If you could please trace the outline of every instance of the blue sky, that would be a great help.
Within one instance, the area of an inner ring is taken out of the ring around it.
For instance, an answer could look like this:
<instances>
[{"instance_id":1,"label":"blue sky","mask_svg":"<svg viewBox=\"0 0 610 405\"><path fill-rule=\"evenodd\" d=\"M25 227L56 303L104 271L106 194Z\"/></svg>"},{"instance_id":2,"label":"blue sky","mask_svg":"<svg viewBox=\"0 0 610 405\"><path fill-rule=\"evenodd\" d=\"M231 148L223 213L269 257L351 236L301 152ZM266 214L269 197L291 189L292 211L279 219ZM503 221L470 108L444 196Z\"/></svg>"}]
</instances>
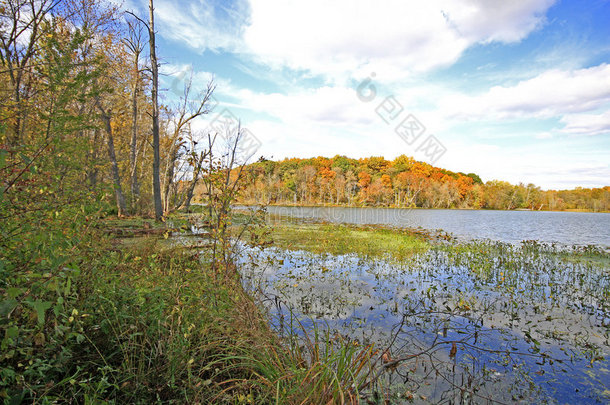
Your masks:
<instances>
[{"instance_id":1,"label":"blue sky","mask_svg":"<svg viewBox=\"0 0 610 405\"><path fill-rule=\"evenodd\" d=\"M493 179L537 184L543 189L610 186L610 0L571 1L539 0L440 0L434 1L394 0L377 1L359 0L202 0L156 1L158 44L164 75L161 81L168 90L192 70L195 87L203 88L212 76L217 86L215 95L220 103L217 111L228 107L261 142L257 155L272 158L346 155L351 157L382 156L391 159L403 153L453 171L476 172L486 181ZM408 144L394 130L408 115L418 119L420 137ZM358 97L357 86L369 77L376 94L370 102ZM147 0L127 0L124 6L145 15ZM438 141L436 154L427 154L422 145L430 139ZM214 112L195 125L203 132ZM168 102L175 96L171 90L164 93Z\"/></svg>"}]
</instances>

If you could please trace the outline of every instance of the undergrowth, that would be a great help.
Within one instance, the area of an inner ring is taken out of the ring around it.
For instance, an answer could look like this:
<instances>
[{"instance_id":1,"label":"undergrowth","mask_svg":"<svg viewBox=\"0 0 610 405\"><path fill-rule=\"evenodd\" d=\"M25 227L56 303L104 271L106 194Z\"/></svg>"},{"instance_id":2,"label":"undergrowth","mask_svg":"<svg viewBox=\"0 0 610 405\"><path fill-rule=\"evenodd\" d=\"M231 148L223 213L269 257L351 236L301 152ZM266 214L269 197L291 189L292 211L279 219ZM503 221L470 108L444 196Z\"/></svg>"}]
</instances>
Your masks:
<instances>
[{"instance_id":1,"label":"undergrowth","mask_svg":"<svg viewBox=\"0 0 610 405\"><path fill-rule=\"evenodd\" d=\"M64 270L38 278L8 277L2 287L3 296L14 297L2 302L2 344L0 396L7 403L202 403L357 403L360 380L373 354L372 348L358 347L346 341L316 333L299 341L282 342L269 328L267 321L253 300L242 288L236 272L232 275L211 272L206 252L196 252L175 248L160 248L155 239L142 238L138 244L122 245L110 238L96 235L95 243L80 251Z\"/></svg>"}]
</instances>

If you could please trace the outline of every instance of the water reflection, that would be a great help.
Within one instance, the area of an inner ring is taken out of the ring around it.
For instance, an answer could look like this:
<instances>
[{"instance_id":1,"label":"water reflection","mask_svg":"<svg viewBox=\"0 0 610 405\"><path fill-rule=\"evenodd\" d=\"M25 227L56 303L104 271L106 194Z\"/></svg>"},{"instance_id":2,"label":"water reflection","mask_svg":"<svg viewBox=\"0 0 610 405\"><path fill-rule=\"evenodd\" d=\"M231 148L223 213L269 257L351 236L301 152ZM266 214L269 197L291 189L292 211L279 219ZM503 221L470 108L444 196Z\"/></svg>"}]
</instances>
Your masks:
<instances>
[{"instance_id":1,"label":"water reflection","mask_svg":"<svg viewBox=\"0 0 610 405\"><path fill-rule=\"evenodd\" d=\"M352 255L336 256L275 249L257 250L247 249L242 256L243 280L249 289L259 291L272 317L274 326L280 333L290 327L290 316L296 316L307 328L316 323L361 345L374 343L377 348L387 350L386 363L399 359L407 359L393 367L380 367L384 372L384 381L398 400L409 393L417 393L414 399L436 402L450 401L483 402L492 399L504 402L521 402L603 403L609 400L610 362L601 359L610 354L610 274L601 264L589 261L567 261L561 252L536 244L519 247L498 243L476 243L461 250L437 248L401 263L382 260L366 260Z\"/></svg>"}]
</instances>

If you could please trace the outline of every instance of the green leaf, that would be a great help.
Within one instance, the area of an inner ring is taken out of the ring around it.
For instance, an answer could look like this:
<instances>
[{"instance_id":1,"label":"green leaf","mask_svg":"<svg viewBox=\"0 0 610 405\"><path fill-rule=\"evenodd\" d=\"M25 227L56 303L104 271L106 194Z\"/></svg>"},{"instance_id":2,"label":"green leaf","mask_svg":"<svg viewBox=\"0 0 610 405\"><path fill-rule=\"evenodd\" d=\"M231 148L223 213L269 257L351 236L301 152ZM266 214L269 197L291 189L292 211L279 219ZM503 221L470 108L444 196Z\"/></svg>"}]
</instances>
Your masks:
<instances>
[{"instance_id":1,"label":"green leaf","mask_svg":"<svg viewBox=\"0 0 610 405\"><path fill-rule=\"evenodd\" d=\"M4 317L8 315L18 304L18 302L13 298L11 298L0 302L0 317Z\"/></svg>"},{"instance_id":2,"label":"green leaf","mask_svg":"<svg viewBox=\"0 0 610 405\"><path fill-rule=\"evenodd\" d=\"M68 278L64 289L64 295L69 295L71 288L71 278Z\"/></svg>"},{"instance_id":3,"label":"green leaf","mask_svg":"<svg viewBox=\"0 0 610 405\"><path fill-rule=\"evenodd\" d=\"M10 405L18 405L22 403L25 396L26 391L24 390L19 393L15 394L4 403L8 403Z\"/></svg>"},{"instance_id":4,"label":"green leaf","mask_svg":"<svg viewBox=\"0 0 610 405\"><path fill-rule=\"evenodd\" d=\"M8 288L6 292L8 297L11 298L15 298L24 292L25 290L24 288L10 287L12 288Z\"/></svg>"},{"instance_id":5,"label":"green leaf","mask_svg":"<svg viewBox=\"0 0 610 405\"><path fill-rule=\"evenodd\" d=\"M27 165L31 163L31 159L24 154L23 153L19 153L20 156L25 165Z\"/></svg>"},{"instance_id":6,"label":"green leaf","mask_svg":"<svg viewBox=\"0 0 610 405\"><path fill-rule=\"evenodd\" d=\"M27 304L29 305L36 311L38 319L38 323L39 325L43 325L45 320L45 311L51 307L52 303L53 302L47 301L41 301L37 300L39 301L28 301Z\"/></svg>"},{"instance_id":7,"label":"green leaf","mask_svg":"<svg viewBox=\"0 0 610 405\"><path fill-rule=\"evenodd\" d=\"M6 331L6 336L12 339L13 339L17 338L19 334L19 330L17 326L10 326Z\"/></svg>"}]
</instances>

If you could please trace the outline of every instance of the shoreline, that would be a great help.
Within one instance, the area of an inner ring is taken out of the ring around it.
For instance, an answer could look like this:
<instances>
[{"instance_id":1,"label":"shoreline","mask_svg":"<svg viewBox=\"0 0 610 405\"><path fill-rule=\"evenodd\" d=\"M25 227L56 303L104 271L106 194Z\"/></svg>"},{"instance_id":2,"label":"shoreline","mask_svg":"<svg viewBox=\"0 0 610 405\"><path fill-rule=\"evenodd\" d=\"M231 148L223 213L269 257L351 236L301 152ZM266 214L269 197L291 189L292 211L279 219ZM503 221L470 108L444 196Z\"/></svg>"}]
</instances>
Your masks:
<instances>
[{"instance_id":1,"label":"shoreline","mask_svg":"<svg viewBox=\"0 0 610 405\"><path fill-rule=\"evenodd\" d=\"M521 208L509 210L501 209L479 208L435 208L413 207L379 206L357 205L333 204L293 204L281 203L283 204L273 203L263 204L259 202L238 202L234 207L253 206L265 206L299 208L354 208L373 209L416 210L431 210L470 211L518 212L553 212L564 213L568 212L573 213L585 213L606 214L610 214L610 211L595 211L579 209L553 210L537 210ZM201 204L197 203L196 204L192 204L192 206L201 206Z\"/></svg>"}]
</instances>

